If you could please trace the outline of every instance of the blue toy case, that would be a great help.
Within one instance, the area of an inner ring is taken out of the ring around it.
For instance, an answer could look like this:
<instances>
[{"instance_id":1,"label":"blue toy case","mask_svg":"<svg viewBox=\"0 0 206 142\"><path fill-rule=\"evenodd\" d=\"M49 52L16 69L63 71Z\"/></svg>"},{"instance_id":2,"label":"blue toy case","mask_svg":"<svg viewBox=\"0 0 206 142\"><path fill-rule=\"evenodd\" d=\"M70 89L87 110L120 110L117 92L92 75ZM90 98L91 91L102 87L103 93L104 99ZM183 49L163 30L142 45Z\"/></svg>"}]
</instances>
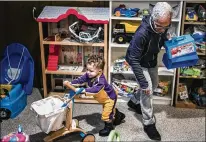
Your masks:
<instances>
[{"instance_id":1,"label":"blue toy case","mask_svg":"<svg viewBox=\"0 0 206 142\"><path fill-rule=\"evenodd\" d=\"M3 120L11 118L15 118L16 116L22 112L27 104L27 95L23 89L22 90L22 85L20 84L16 84L18 85L13 85L10 91L9 92L9 96L8 94L5 98L1 99L0 100L0 119Z\"/></svg>"},{"instance_id":2,"label":"blue toy case","mask_svg":"<svg viewBox=\"0 0 206 142\"><path fill-rule=\"evenodd\" d=\"M172 40L166 41L165 44L166 53L164 53L163 58L162 60L165 65L167 68L168 69L183 67L192 66L196 64L198 60L198 57L196 51L196 47L194 41L194 39L189 35L183 35L183 36L172 38Z\"/></svg>"}]
</instances>

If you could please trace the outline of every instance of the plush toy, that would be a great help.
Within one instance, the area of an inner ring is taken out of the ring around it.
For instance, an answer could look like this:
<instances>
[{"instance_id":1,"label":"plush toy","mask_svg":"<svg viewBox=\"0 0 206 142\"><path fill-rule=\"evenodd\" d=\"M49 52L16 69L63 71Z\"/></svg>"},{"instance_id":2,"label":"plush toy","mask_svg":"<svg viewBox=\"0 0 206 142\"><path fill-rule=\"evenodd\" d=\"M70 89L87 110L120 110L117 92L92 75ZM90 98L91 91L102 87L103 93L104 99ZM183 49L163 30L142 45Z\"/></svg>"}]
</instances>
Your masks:
<instances>
[{"instance_id":1,"label":"plush toy","mask_svg":"<svg viewBox=\"0 0 206 142\"><path fill-rule=\"evenodd\" d=\"M202 88L204 87L198 87L200 88L196 88L191 94L192 98L193 98L193 102L199 106L204 107L206 107L206 89Z\"/></svg>"},{"instance_id":2,"label":"plush toy","mask_svg":"<svg viewBox=\"0 0 206 142\"><path fill-rule=\"evenodd\" d=\"M198 19L198 17L194 9L195 8L190 8L188 7L186 15L185 20L190 21L197 21Z\"/></svg>"}]
</instances>

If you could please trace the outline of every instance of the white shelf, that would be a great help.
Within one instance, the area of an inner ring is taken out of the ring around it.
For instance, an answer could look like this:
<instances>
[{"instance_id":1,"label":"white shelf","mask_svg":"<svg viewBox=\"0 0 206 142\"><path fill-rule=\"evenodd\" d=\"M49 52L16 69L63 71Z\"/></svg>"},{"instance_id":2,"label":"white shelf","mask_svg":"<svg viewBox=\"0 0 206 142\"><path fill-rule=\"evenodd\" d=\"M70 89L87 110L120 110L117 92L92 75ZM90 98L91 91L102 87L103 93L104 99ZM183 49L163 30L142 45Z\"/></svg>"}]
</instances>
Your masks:
<instances>
[{"instance_id":1,"label":"white shelf","mask_svg":"<svg viewBox=\"0 0 206 142\"><path fill-rule=\"evenodd\" d=\"M133 71L129 71L119 72L114 72L113 67L114 66L111 66L111 70L110 73L117 74L121 73L122 74L133 74Z\"/></svg>"},{"instance_id":2,"label":"white shelf","mask_svg":"<svg viewBox=\"0 0 206 142\"><path fill-rule=\"evenodd\" d=\"M111 19L116 20L131 20L140 21L141 23L142 18L138 17L123 17L111 16Z\"/></svg>"},{"instance_id":3,"label":"white shelf","mask_svg":"<svg viewBox=\"0 0 206 142\"><path fill-rule=\"evenodd\" d=\"M110 43L111 48L128 48L129 47L129 43L124 44L120 44L113 42ZM161 48L161 50L165 50L165 48ZM112 39L112 41L113 41L113 40Z\"/></svg>"},{"instance_id":4,"label":"white shelf","mask_svg":"<svg viewBox=\"0 0 206 142\"><path fill-rule=\"evenodd\" d=\"M156 100L164 100L171 101L172 100L171 96L166 95L168 96L161 96L163 97L159 96L153 95L153 99Z\"/></svg>"},{"instance_id":5,"label":"white shelf","mask_svg":"<svg viewBox=\"0 0 206 142\"><path fill-rule=\"evenodd\" d=\"M114 20L129 20L140 21L141 23L142 19L141 17L123 17L111 16L111 19ZM173 21L171 22L177 22L181 21L177 18L175 18L171 20Z\"/></svg>"},{"instance_id":6,"label":"white shelf","mask_svg":"<svg viewBox=\"0 0 206 142\"><path fill-rule=\"evenodd\" d=\"M158 70L158 75L161 76L174 76L174 74L175 70L171 69L169 70L165 68L167 67L159 67ZM109 73L118 74L130 74L128 75L133 74L133 71L129 71L119 72L114 72L113 67L112 65L111 68L111 72Z\"/></svg>"},{"instance_id":7,"label":"white shelf","mask_svg":"<svg viewBox=\"0 0 206 142\"><path fill-rule=\"evenodd\" d=\"M172 100L171 96L164 96L162 97L153 95L153 104L157 104L170 105ZM118 102L124 102L124 103L128 102L130 98L129 98L122 96L118 95L117 103Z\"/></svg>"},{"instance_id":8,"label":"white shelf","mask_svg":"<svg viewBox=\"0 0 206 142\"><path fill-rule=\"evenodd\" d=\"M172 19L172 22L180 22L180 19L176 18Z\"/></svg>"},{"instance_id":9,"label":"white shelf","mask_svg":"<svg viewBox=\"0 0 206 142\"><path fill-rule=\"evenodd\" d=\"M112 31L115 24L121 21L126 21L128 20L140 22L142 21L142 18L138 17L118 17L113 15L113 12L115 8L119 6L123 2L111 0L110 3L110 19L109 40L110 41L109 46L109 83L111 82L111 78L112 74L121 74L130 76L134 73L132 71L116 72L113 71L113 62L117 59L123 56L125 56L127 48L129 47L129 43L123 44L118 44L112 41L114 41L114 40L112 36ZM162 97L156 96L154 96L153 103L158 104L173 105L174 92L175 88L176 76L176 69L169 70L164 67L159 67L158 70L158 75L162 77L166 77L170 82L171 80L171 92L169 96ZM183 2L181 1L171 1L173 2L168 2L173 6L179 4L180 6L179 15L178 13L177 17L172 19L172 27L171 29L178 37L180 34L182 18L182 6ZM150 1L125 1L124 3L127 7L134 8L139 7L140 9L149 8ZM165 48L161 48L161 51L159 56L158 57L158 64L162 66L163 66L162 59L162 57L165 51ZM154 4L158 1L154 1L153 4Z\"/></svg>"},{"instance_id":10,"label":"white shelf","mask_svg":"<svg viewBox=\"0 0 206 142\"><path fill-rule=\"evenodd\" d=\"M174 76L174 74L175 70L173 69L169 69L169 70L165 67L158 67L158 75L163 76Z\"/></svg>"},{"instance_id":11,"label":"white shelf","mask_svg":"<svg viewBox=\"0 0 206 142\"><path fill-rule=\"evenodd\" d=\"M162 97L153 95L153 104L157 104L170 105L172 101L172 100L171 96L164 96Z\"/></svg>"},{"instance_id":12,"label":"white shelf","mask_svg":"<svg viewBox=\"0 0 206 142\"><path fill-rule=\"evenodd\" d=\"M129 47L129 43L123 44L114 43L110 43L111 47L114 48L112 47L123 48L128 48Z\"/></svg>"}]
</instances>

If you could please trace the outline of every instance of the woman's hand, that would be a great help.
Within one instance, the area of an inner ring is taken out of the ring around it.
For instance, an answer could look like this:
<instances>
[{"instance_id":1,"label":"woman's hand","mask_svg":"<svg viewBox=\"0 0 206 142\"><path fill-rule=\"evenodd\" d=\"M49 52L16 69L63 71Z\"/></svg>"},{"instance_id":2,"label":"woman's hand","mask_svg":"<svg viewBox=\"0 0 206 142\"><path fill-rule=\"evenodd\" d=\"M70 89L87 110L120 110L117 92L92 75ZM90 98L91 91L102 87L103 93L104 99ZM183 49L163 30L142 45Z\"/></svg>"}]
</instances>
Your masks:
<instances>
[{"instance_id":1,"label":"woman's hand","mask_svg":"<svg viewBox=\"0 0 206 142\"><path fill-rule=\"evenodd\" d=\"M142 93L147 94L145 95L150 95L151 94L151 90L148 88L144 89L142 89Z\"/></svg>"}]
</instances>

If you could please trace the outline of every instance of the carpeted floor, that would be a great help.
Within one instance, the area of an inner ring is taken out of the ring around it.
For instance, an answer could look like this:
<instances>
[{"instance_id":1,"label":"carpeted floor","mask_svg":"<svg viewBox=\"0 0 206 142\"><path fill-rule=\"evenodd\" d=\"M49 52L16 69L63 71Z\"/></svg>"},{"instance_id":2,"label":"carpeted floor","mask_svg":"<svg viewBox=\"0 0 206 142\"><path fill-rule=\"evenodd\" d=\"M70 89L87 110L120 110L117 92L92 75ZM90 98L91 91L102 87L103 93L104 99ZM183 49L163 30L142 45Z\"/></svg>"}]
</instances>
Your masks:
<instances>
[{"instance_id":1,"label":"carpeted floor","mask_svg":"<svg viewBox=\"0 0 206 142\"><path fill-rule=\"evenodd\" d=\"M162 137L162 141L205 141L205 110L195 109L181 109L163 105L154 105L154 110L157 122L156 125ZM11 132L17 131L18 125L20 124L23 126L24 132L30 135L30 141L33 142L42 141L46 134L42 132L36 124L33 113L31 113L30 108L31 103L42 98L38 90L39 89L33 89L33 94L28 97L28 104L24 111L20 115L14 119L6 120L2 122L1 127L1 137ZM97 141L107 141L107 137L100 137L97 132L103 127L103 123L101 120L101 105L93 104L75 104L74 117L79 120L80 126L82 128L86 131L95 135ZM144 132L141 121L141 116L136 114L132 111L128 109L126 102L117 103L117 108L126 114L126 118L124 123L120 125L115 128L121 135L121 141L148 141L150 140ZM78 133L74 134L70 134L56 140L58 142L67 142L80 141L81 139Z\"/></svg>"}]
</instances>

